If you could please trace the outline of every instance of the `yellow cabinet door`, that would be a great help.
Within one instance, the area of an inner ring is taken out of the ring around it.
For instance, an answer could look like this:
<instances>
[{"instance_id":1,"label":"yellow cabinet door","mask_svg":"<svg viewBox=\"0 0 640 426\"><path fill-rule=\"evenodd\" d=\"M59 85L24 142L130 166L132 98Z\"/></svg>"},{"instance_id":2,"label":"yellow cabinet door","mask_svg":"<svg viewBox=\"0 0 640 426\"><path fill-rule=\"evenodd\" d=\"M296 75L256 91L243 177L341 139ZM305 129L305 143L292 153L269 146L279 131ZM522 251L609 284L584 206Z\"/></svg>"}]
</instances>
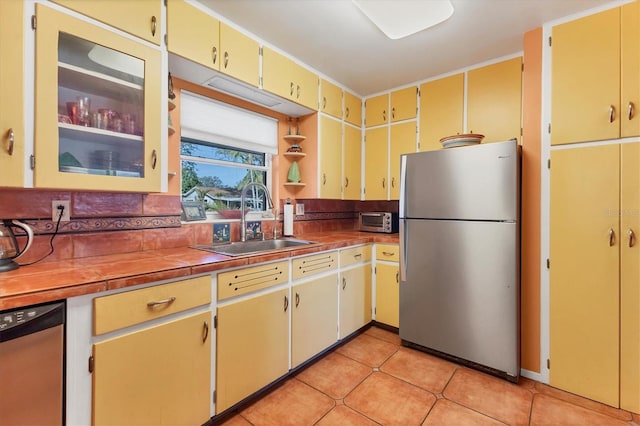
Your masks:
<instances>
[{"instance_id":1,"label":"yellow cabinet door","mask_svg":"<svg viewBox=\"0 0 640 426\"><path fill-rule=\"evenodd\" d=\"M342 89L339 87L321 78L320 83L320 111L340 119L342 118Z\"/></svg>"},{"instance_id":2,"label":"yellow cabinet door","mask_svg":"<svg viewBox=\"0 0 640 426\"><path fill-rule=\"evenodd\" d=\"M293 286L292 291L292 300L293 304L292 311L291 349L292 369L322 351L337 341L338 309L338 274L334 273L328 276L322 277Z\"/></svg>"},{"instance_id":3,"label":"yellow cabinet door","mask_svg":"<svg viewBox=\"0 0 640 426\"><path fill-rule=\"evenodd\" d=\"M211 384L211 312L205 312L100 342L95 344L93 350L94 363L93 382L93 425L119 425L202 424L210 418Z\"/></svg>"},{"instance_id":4,"label":"yellow cabinet door","mask_svg":"<svg viewBox=\"0 0 640 426\"><path fill-rule=\"evenodd\" d=\"M620 408L638 413L640 409L640 338L640 311L638 307L640 303L640 249L637 241L640 236L640 167L640 143L621 144L620 231L620 264L621 268L620 319Z\"/></svg>"},{"instance_id":5,"label":"yellow cabinet door","mask_svg":"<svg viewBox=\"0 0 640 426\"><path fill-rule=\"evenodd\" d=\"M221 48L220 69L224 73L236 78L255 87L259 87L259 44L258 42L223 23L220 23L220 44Z\"/></svg>"},{"instance_id":6,"label":"yellow cabinet door","mask_svg":"<svg viewBox=\"0 0 640 426\"><path fill-rule=\"evenodd\" d=\"M359 127L362 126L362 100L357 96L346 91L344 93L344 114L343 119L347 122Z\"/></svg>"},{"instance_id":7,"label":"yellow cabinet door","mask_svg":"<svg viewBox=\"0 0 640 426\"><path fill-rule=\"evenodd\" d=\"M416 152L417 126L415 121L390 125L390 161L389 165L390 177L389 188L391 200L399 200L400 190L400 157L402 154Z\"/></svg>"},{"instance_id":8,"label":"yellow cabinet door","mask_svg":"<svg viewBox=\"0 0 640 426\"><path fill-rule=\"evenodd\" d=\"M319 80L317 75L307 70L290 59L272 50L267 47L263 47L262 67L263 89L282 97L301 104L313 110L318 110L318 88Z\"/></svg>"},{"instance_id":9,"label":"yellow cabinet door","mask_svg":"<svg viewBox=\"0 0 640 426\"><path fill-rule=\"evenodd\" d=\"M416 118L417 114L417 98L418 87L410 87L392 92L390 96L391 106L391 122L395 122L410 119Z\"/></svg>"},{"instance_id":10,"label":"yellow cabinet door","mask_svg":"<svg viewBox=\"0 0 640 426\"><path fill-rule=\"evenodd\" d=\"M24 148L25 144L24 133L24 102L23 87L24 83L23 72L24 57L23 44L23 29L24 3L19 1L0 1L0 12L3 22L0 26L0 48L3 58L0 62L0 91L5 99L12 101L0 104L0 186L22 187L24 183Z\"/></svg>"},{"instance_id":11,"label":"yellow cabinet door","mask_svg":"<svg viewBox=\"0 0 640 426\"><path fill-rule=\"evenodd\" d=\"M483 143L509 140L513 138L520 140L521 128L522 78L522 58L518 57L509 60L468 71L467 100L467 129L471 132L485 135Z\"/></svg>"},{"instance_id":12,"label":"yellow cabinet door","mask_svg":"<svg viewBox=\"0 0 640 426\"><path fill-rule=\"evenodd\" d=\"M348 200L360 200L361 196L361 138L362 132L360 128L353 127L349 125L344 125L343 158L343 164L344 168L343 177L343 199Z\"/></svg>"},{"instance_id":13,"label":"yellow cabinet door","mask_svg":"<svg viewBox=\"0 0 640 426\"><path fill-rule=\"evenodd\" d=\"M381 323L395 327L399 327L399 271L398 264L376 263L376 298L375 321Z\"/></svg>"},{"instance_id":14,"label":"yellow cabinet door","mask_svg":"<svg viewBox=\"0 0 640 426\"><path fill-rule=\"evenodd\" d=\"M166 84L166 77L161 74L161 51L37 3L35 87L35 185L40 188L49 188L153 192L161 190L162 132L166 135L166 128L161 121L161 112L167 103L161 101L161 84ZM86 101L85 115L81 117L79 100ZM95 60L81 60L80 52L84 52ZM66 122L58 120L60 114L66 114ZM125 129L125 115L128 125Z\"/></svg>"},{"instance_id":15,"label":"yellow cabinet door","mask_svg":"<svg viewBox=\"0 0 640 426\"><path fill-rule=\"evenodd\" d=\"M319 77L314 73L300 65L294 64L295 66L291 69L294 71L293 80L296 84L295 101L308 108L317 111L318 107Z\"/></svg>"},{"instance_id":16,"label":"yellow cabinet door","mask_svg":"<svg viewBox=\"0 0 640 426\"><path fill-rule=\"evenodd\" d=\"M427 151L441 149L440 138L464 133L463 123L464 109L464 74L458 74L425 83L420 86L420 151Z\"/></svg>"},{"instance_id":17,"label":"yellow cabinet door","mask_svg":"<svg viewBox=\"0 0 640 426\"><path fill-rule=\"evenodd\" d=\"M620 110L620 8L616 8L553 27L552 32L552 70L551 117L551 144L556 145L595 140L612 139L619 137L620 131L620 115L625 113ZM638 79L637 74L632 78Z\"/></svg>"},{"instance_id":18,"label":"yellow cabinet door","mask_svg":"<svg viewBox=\"0 0 640 426\"><path fill-rule=\"evenodd\" d=\"M620 147L614 145L551 151L550 238L550 385L617 407L619 402L619 348L620 344L619 325L620 318L619 265L620 244L624 241L619 232L619 165Z\"/></svg>"},{"instance_id":19,"label":"yellow cabinet door","mask_svg":"<svg viewBox=\"0 0 640 426\"><path fill-rule=\"evenodd\" d=\"M341 199L341 179L342 157L342 122L325 116L320 116L320 198L333 199Z\"/></svg>"},{"instance_id":20,"label":"yellow cabinet door","mask_svg":"<svg viewBox=\"0 0 640 426\"><path fill-rule=\"evenodd\" d=\"M386 200L387 196L388 150L388 130L386 126L373 129L369 129L365 131L365 200Z\"/></svg>"},{"instance_id":21,"label":"yellow cabinet door","mask_svg":"<svg viewBox=\"0 0 640 426\"><path fill-rule=\"evenodd\" d=\"M288 288L219 307L217 312L218 324L217 332L216 387L217 394L216 413L220 413L283 375L288 371L289 347L289 313L290 305Z\"/></svg>"},{"instance_id":22,"label":"yellow cabinet door","mask_svg":"<svg viewBox=\"0 0 640 426\"><path fill-rule=\"evenodd\" d=\"M389 94L384 94L370 98L365 101L365 126L370 127L385 124L389 122L389 114L388 112Z\"/></svg>"},{"instance_id":23,"label":"yellow cabinet door","mask_svg":"<svg viewBox=\"0 0 640 426\"><path fill-rule=\"evenodd\" d=\"M640 117L638 109L640 106L640 74L640 2L636 1L626 4L621 7L621 137L628 137L640 135Z\"/></svg>"},{"instance_id":24,"label":"yellow cabinet door","mask_svg":"<svg viewBox=\"0 0 640 426\"><path fill-rule=\"evenodd\" d=\"M214 70L219 70L221 61L220 36L220 24L218 20L184 0L168 0L167 7L167 27L168 51Z\"/></svg>"},{"instance_id":25,"label":"yellow cabinet door","mask_svg":"<svg viewBox=\"0 0 640 426\"><path fill-rule=\"evenodd\" d=\"M109 1L81 0L53 0L54 2L93 18L97 20L154 43L160 46L161 34L161 14L162 2L158 0L139 0L114 3Z\"/></svg>"},{"instance_id":26,"label":"yellow cabinet door","mask_svg":"<svg viewBox=\"0 0 640 426\"><path fill-rule=\"evenodd\" d=\"M341 339L349 335L370 322L372 318L371 309L371 264L367 263L341 272L340 277L339 326Z\"/></svg>"}]
</instances>

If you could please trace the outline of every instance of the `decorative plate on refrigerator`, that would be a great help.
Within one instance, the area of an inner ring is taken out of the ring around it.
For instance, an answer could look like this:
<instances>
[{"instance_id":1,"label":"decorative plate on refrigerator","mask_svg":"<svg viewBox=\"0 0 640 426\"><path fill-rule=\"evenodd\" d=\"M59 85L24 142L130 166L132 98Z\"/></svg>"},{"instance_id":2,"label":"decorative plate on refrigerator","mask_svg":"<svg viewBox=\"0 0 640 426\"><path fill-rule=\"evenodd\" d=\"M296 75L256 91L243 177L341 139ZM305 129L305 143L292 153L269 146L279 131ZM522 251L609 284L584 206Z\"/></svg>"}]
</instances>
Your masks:
<instances>
[{"instance_id":1,"label":"decorative plate on refrigerator","mask_svg":"<svg viewBox=\"0 0 640 426\"><path fill-rule=\"evenodd\" d=\"M481 134L468 133L470 134L459 134L447 137L440 139L443 148L447 148L464 146L480 144L485 136Z\"/></svg>"}]
</instances>

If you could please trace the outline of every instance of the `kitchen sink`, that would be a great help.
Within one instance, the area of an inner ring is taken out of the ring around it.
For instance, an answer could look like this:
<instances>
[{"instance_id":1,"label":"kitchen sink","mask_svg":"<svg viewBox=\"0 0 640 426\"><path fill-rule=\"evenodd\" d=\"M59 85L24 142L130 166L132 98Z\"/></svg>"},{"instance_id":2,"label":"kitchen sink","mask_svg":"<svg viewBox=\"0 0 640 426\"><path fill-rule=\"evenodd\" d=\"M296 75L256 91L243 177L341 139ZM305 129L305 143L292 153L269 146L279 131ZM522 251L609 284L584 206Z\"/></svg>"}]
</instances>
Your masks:
<instances>
[{"instance_id":1,"label":"kitchen sink","mask_svg":"<svg viewBox=\"0 0 640 426\"><path fill-rule=\"evenodd\" d=\"M192 248L208 251L229 256L237 256L249 254L255 254L312 244L315 242L296 239L277 239L275 240L263 240L257 241L235 242L223 244L209 245L202 245L192 246Z\"/></svg>"}]
</instances>

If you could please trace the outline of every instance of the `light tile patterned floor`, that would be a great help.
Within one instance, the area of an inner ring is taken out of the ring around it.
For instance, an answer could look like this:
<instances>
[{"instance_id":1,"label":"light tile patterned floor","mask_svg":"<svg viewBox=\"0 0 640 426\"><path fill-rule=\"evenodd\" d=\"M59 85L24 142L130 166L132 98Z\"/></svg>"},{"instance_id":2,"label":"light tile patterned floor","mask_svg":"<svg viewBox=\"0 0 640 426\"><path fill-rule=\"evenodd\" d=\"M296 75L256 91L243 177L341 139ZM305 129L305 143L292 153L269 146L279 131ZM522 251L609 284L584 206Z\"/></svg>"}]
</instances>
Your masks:
<instances>
[{"instance_id":1,"label":"light tile patterned floor","mask_svg":"<svg viewBox=\"0 0 640 426\"><path fill-rule=\"evenodd\" d=\"M424 353L400 346L400 338L395 334L376 327L372 327L353 340L331 352L225 422L225 426L260 425L318 425L327 426L370 425L550 425L640 425L640 416L573 395L524 378L517 385L443 360Z\"/></svg>"}]
</instances>

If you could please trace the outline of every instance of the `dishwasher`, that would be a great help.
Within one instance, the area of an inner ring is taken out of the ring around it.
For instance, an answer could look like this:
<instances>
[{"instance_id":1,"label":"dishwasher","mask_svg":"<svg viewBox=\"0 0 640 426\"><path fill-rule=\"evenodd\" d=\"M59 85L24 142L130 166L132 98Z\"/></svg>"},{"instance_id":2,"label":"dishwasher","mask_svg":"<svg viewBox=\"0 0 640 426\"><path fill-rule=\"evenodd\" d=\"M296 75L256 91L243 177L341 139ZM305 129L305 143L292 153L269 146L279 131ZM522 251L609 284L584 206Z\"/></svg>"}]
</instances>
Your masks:
<instances>
[{"instance_id":1,"label":"dishwasher","mask_svg":"<svg viewBox=\"0 0 640 426\"><path fill-rule=\"evenodd\" d=\"M59 426L63 424L64 366L64 342L65 302L55 302L4 311L0 312L0 382L2 390L0 396L0 426L37 425L55 425Z\"/></svg>"}]
</instances>

